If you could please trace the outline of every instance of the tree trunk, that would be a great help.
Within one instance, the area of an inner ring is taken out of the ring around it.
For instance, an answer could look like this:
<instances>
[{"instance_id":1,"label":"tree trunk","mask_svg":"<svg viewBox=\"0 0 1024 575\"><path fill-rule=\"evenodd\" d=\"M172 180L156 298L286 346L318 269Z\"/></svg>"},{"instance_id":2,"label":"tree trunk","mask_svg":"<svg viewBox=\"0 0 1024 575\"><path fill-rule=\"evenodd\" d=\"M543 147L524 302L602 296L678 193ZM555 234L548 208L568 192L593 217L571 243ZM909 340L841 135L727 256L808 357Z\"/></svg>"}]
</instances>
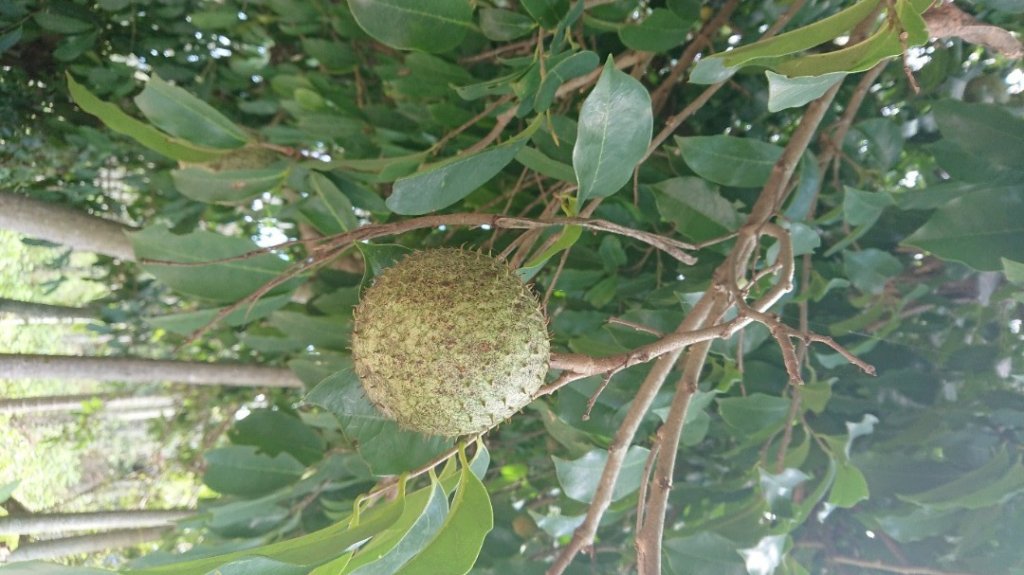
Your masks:
<instances>
[{"instance_id":1,"label":"tree trunk","mask_svg":"<svg viewBox=\"0 0 1024 575\"><path fill-rule=\"evenodd\" d=\"M26 319L55 319L59 320L70 319L99 319L100 314L96 309L85 307L75 307L45 304L10 299L0 298L0 315L9 314Z\"/></svg>"},{"instance_id":2,"label":"tree trunk","mask_svg":"<svg viewBox=\"0 0 1024 575\"><path fill-rule=\"evenodd\" d=\"M188 510L122 510L120 511L71 513L33 514L19 514L0 517L0 533L28 535L37 534L53 534L69 532L95 530L135 529L172 526L173 522L194 515L196 511Z\"/></svg>"},{"instance_id":3,"label":"tree trunk","mask_svg":"<svg viewBox=\"0 0 1024 575\"><path fill-rule=\"evenodd\" d=\"M124 357L90 357L24 354L0 354L0 377L11 379L48 379L85 380L138 383L165 381L196 385L220 385L248 387L302 388L302 382L289 369L254 365L158 360Z\"/></svg>"},{"instance_id":4,"label":"tree trunk","mask_svg":"<svg viewBox=\"0 0 1024 575\"><path fill-rule=\"evenodd\" d=\"M132 412L136 410L174 407L174 398L167 396L120 396L112 394L84 394L79 395L43 396L0 400L0 414L19 415L60 412L74 412L81 411L84 403L99 399L102 403L102 411L111 413Z\"/></svg>"},{"instance_id":5,"label":"tree trunk","mask_svg":"<svg viewBox=\"0 0 1024 575\"><path fill-rule=\"evenodd\" d=\"M31 237L65 245L77 251L89 251L128 261L134 261L135 257L129 239L125 234L130 228L117 222L86 214L63 205L41 201L14 193L0 192L0 229L8 229Z\"/></svg>"},{"instance_id":6,"label":"tree trunk","mask_svg":"<svg viewBox=\"0 0 1024 575\"><path fill-rule=\"evenodd\" d=\"M36 560L51 560L67 556L98 552L106 550L128 547L158 539L169 529L165 527L154 527L144 529L122 530L22 544L7 557L7 563Z\"/></svg>"}]
</instances>

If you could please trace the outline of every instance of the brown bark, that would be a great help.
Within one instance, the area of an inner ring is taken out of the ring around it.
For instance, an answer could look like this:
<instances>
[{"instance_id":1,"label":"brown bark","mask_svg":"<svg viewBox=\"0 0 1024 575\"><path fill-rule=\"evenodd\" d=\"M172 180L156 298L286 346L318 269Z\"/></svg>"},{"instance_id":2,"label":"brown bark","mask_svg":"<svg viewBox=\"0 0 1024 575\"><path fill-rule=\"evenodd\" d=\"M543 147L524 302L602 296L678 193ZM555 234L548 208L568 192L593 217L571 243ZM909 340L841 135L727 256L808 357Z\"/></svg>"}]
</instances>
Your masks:
<instances>
[{"instance_id":1,"label":"brown bark","mask_svg":"<svg viewBox=\"0 0 1024 575\"><path fill-rule=\"evenodd\" d=\"M115 531L22 544L7 557L6 562L10 563L35 560L51 560L67 556L98 552L132 546L158 539L167 531L169 527L153 527L144 529L119 530Z\"/></svg>"},{"instance_id":2,"label":"brown bark","mask_svg":"<svg viewBox=\"0 0 1024 575\"><path fill-rule=\"evenodd\" d=\"M77 395L42 396L0 400L0 414L17 415L62 412L80 412L84 403L97 399L102 402L102 411L115 413L122 412L130 412L137 410L173 407L174 403L174 398L166 396L119 396L111 394L83 394Z\"/></svg>"},{"instance_id":3,"label":"brown bark","mask_svg":"<svg viewBox=\"0 0 1024 575\"><path fill-rule=\"evenodd\" d=\"M0 298L0 315L8 314L27 319L57 319L61 320L68 319L99 319L99 310L87 307L76 307L46 304L4 298Z\"/></svg>"},{"instance_id":4,"label":"brown bark","mask_svg":"<svg viewBox=\"0 0 1024 575\"><path fill-rule=\"evenodd\" d=\"M140 383L167 381L195 385L220 385L246 387L300 388L303 384L289 369L284 368L228 363L214 363L148 359L124 357L93 357L23 354L0 354L0 377L11 379L49 379L82 380Z\"/></svg>"},{"instance_id":5,"label":"brown bark","mask_svg":"<svg viewBox=\"0 0 1024 575\"><path fill-rule=\"evenodd\" d=\"M87 214L63 205L46 202L8 192L0 192L0 229L8 229L31 237L65 245L77 251L89 251L127 261L136 260L131 244L125 232L131 229L123 224Z\"/></svg>"},{"instance_id":6,"label":"brown bark","mask_svg":"<svg viewBox=\"0 0 1024 575\"><path fill-rule=\"evenodd\" d=\"M98 512L37 514L19 514L0 517L0 533L28 535L39 534L53 534L70 532L98 530L135 529L172 526L174 522L196 514L191 510L119 510L121 511Z\"/></svg>"}]
</instances>

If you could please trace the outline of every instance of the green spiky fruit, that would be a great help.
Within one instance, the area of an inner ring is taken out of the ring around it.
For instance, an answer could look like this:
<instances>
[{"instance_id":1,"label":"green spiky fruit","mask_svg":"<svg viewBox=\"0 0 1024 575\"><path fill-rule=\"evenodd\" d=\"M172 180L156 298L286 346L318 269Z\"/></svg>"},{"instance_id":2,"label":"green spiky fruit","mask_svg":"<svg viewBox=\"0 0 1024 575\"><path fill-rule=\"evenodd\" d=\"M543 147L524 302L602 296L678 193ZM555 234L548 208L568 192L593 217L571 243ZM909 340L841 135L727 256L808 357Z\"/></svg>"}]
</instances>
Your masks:
<instances>
[{"instance_id":1,"label":"green spiky fruit","mask_svg":"<svg viewBox=\"0 0 1024 575\"><path fill-rule=\"evenodd\" d=\"M454 249L438 249L413 253L378 276L373 286L366 290L356 310L353 343L355 367L368 397L382 412L406 428L433 435L454 436L482 432L526 406L543 383L550 357L545 317L534 294L503 262L479 253Z\"/></svg>"}]
</instances>

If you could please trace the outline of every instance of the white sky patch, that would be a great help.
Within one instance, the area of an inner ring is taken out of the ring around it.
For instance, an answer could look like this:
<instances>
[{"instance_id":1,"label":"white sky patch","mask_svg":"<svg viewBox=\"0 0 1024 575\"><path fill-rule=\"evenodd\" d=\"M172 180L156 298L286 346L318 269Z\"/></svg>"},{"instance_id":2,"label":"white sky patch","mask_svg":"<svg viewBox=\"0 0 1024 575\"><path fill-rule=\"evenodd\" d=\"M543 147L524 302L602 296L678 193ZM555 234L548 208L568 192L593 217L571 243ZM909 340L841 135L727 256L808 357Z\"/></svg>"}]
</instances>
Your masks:
<instances>
[{"instance_id":1,"label":"white sky patch","mask_svg":"<svg viewBox=\"0 0 1024 575\"><path fill-rule=\"evenodd\" d=\"M272 220L262 220L259 224L259 234L253 239L259 247L270 247L288 241L288 235L276 225L276 221Z\"/></svg>"},{"instance_id":2,"label":"white sky patch","mask_svg":"<svg viewBox=\"0 0 1024 575\"><path fill-rule=\"evenodd\" d=\"M917 170L909 170L900 181L900 185L909 188L915 188L921 180L921 173Z\"/></svg>"},{"instance_id":3,"label":"white sky patch","mask_svg":"<svg viewBox=\"0 0 1024 575\"><path fill-rule=\"evenodd\" d=\"M1024 91L1024 69L1016 68L1009 73L1005 79L1005 82L1008 87L1007 91L1011 94L1019 94Z\"/></svg>"}]
</instances>

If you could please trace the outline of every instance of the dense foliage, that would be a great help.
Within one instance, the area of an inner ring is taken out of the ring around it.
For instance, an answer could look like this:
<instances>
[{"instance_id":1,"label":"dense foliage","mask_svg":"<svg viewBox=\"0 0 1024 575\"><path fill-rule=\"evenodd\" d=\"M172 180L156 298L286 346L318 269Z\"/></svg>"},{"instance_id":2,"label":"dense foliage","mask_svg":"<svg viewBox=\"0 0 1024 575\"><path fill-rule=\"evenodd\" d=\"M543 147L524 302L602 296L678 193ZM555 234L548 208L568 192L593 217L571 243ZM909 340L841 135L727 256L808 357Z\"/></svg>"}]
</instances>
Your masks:
<instances>
[{"instance_id":1,"label":"dense foliage","mask_svg":"<svg viewBox=\"0 0 1024 575\"><path fill-rule=\"evenodd\" d=\"M308 386L304 395L278 390L233 427L229 444L205 453L205 484L215 493L177 537L189 551L146 555L126 567L137 573L659 573L1024 573L1018 539L1024 527L1024 390L1020 336L1024 280L1024 120L1019 117L1024 76L998 27L1019 31L1024 5L1008 0L961 5L982 21L930 40L948 20L929 0L759 2L502 0L14 1L0 5L2 177L7 189L134 224L135 264L101 259L139 323L132 333L140 346L153 336L177 347L180 358L200 352L290 367ZM364 398L349 355L353 307L373 276L413 249L458 245L504 257L544 300L554 355L545 393L505 424L458 442L399 429Z\"/></svg>"}]
</instances>

